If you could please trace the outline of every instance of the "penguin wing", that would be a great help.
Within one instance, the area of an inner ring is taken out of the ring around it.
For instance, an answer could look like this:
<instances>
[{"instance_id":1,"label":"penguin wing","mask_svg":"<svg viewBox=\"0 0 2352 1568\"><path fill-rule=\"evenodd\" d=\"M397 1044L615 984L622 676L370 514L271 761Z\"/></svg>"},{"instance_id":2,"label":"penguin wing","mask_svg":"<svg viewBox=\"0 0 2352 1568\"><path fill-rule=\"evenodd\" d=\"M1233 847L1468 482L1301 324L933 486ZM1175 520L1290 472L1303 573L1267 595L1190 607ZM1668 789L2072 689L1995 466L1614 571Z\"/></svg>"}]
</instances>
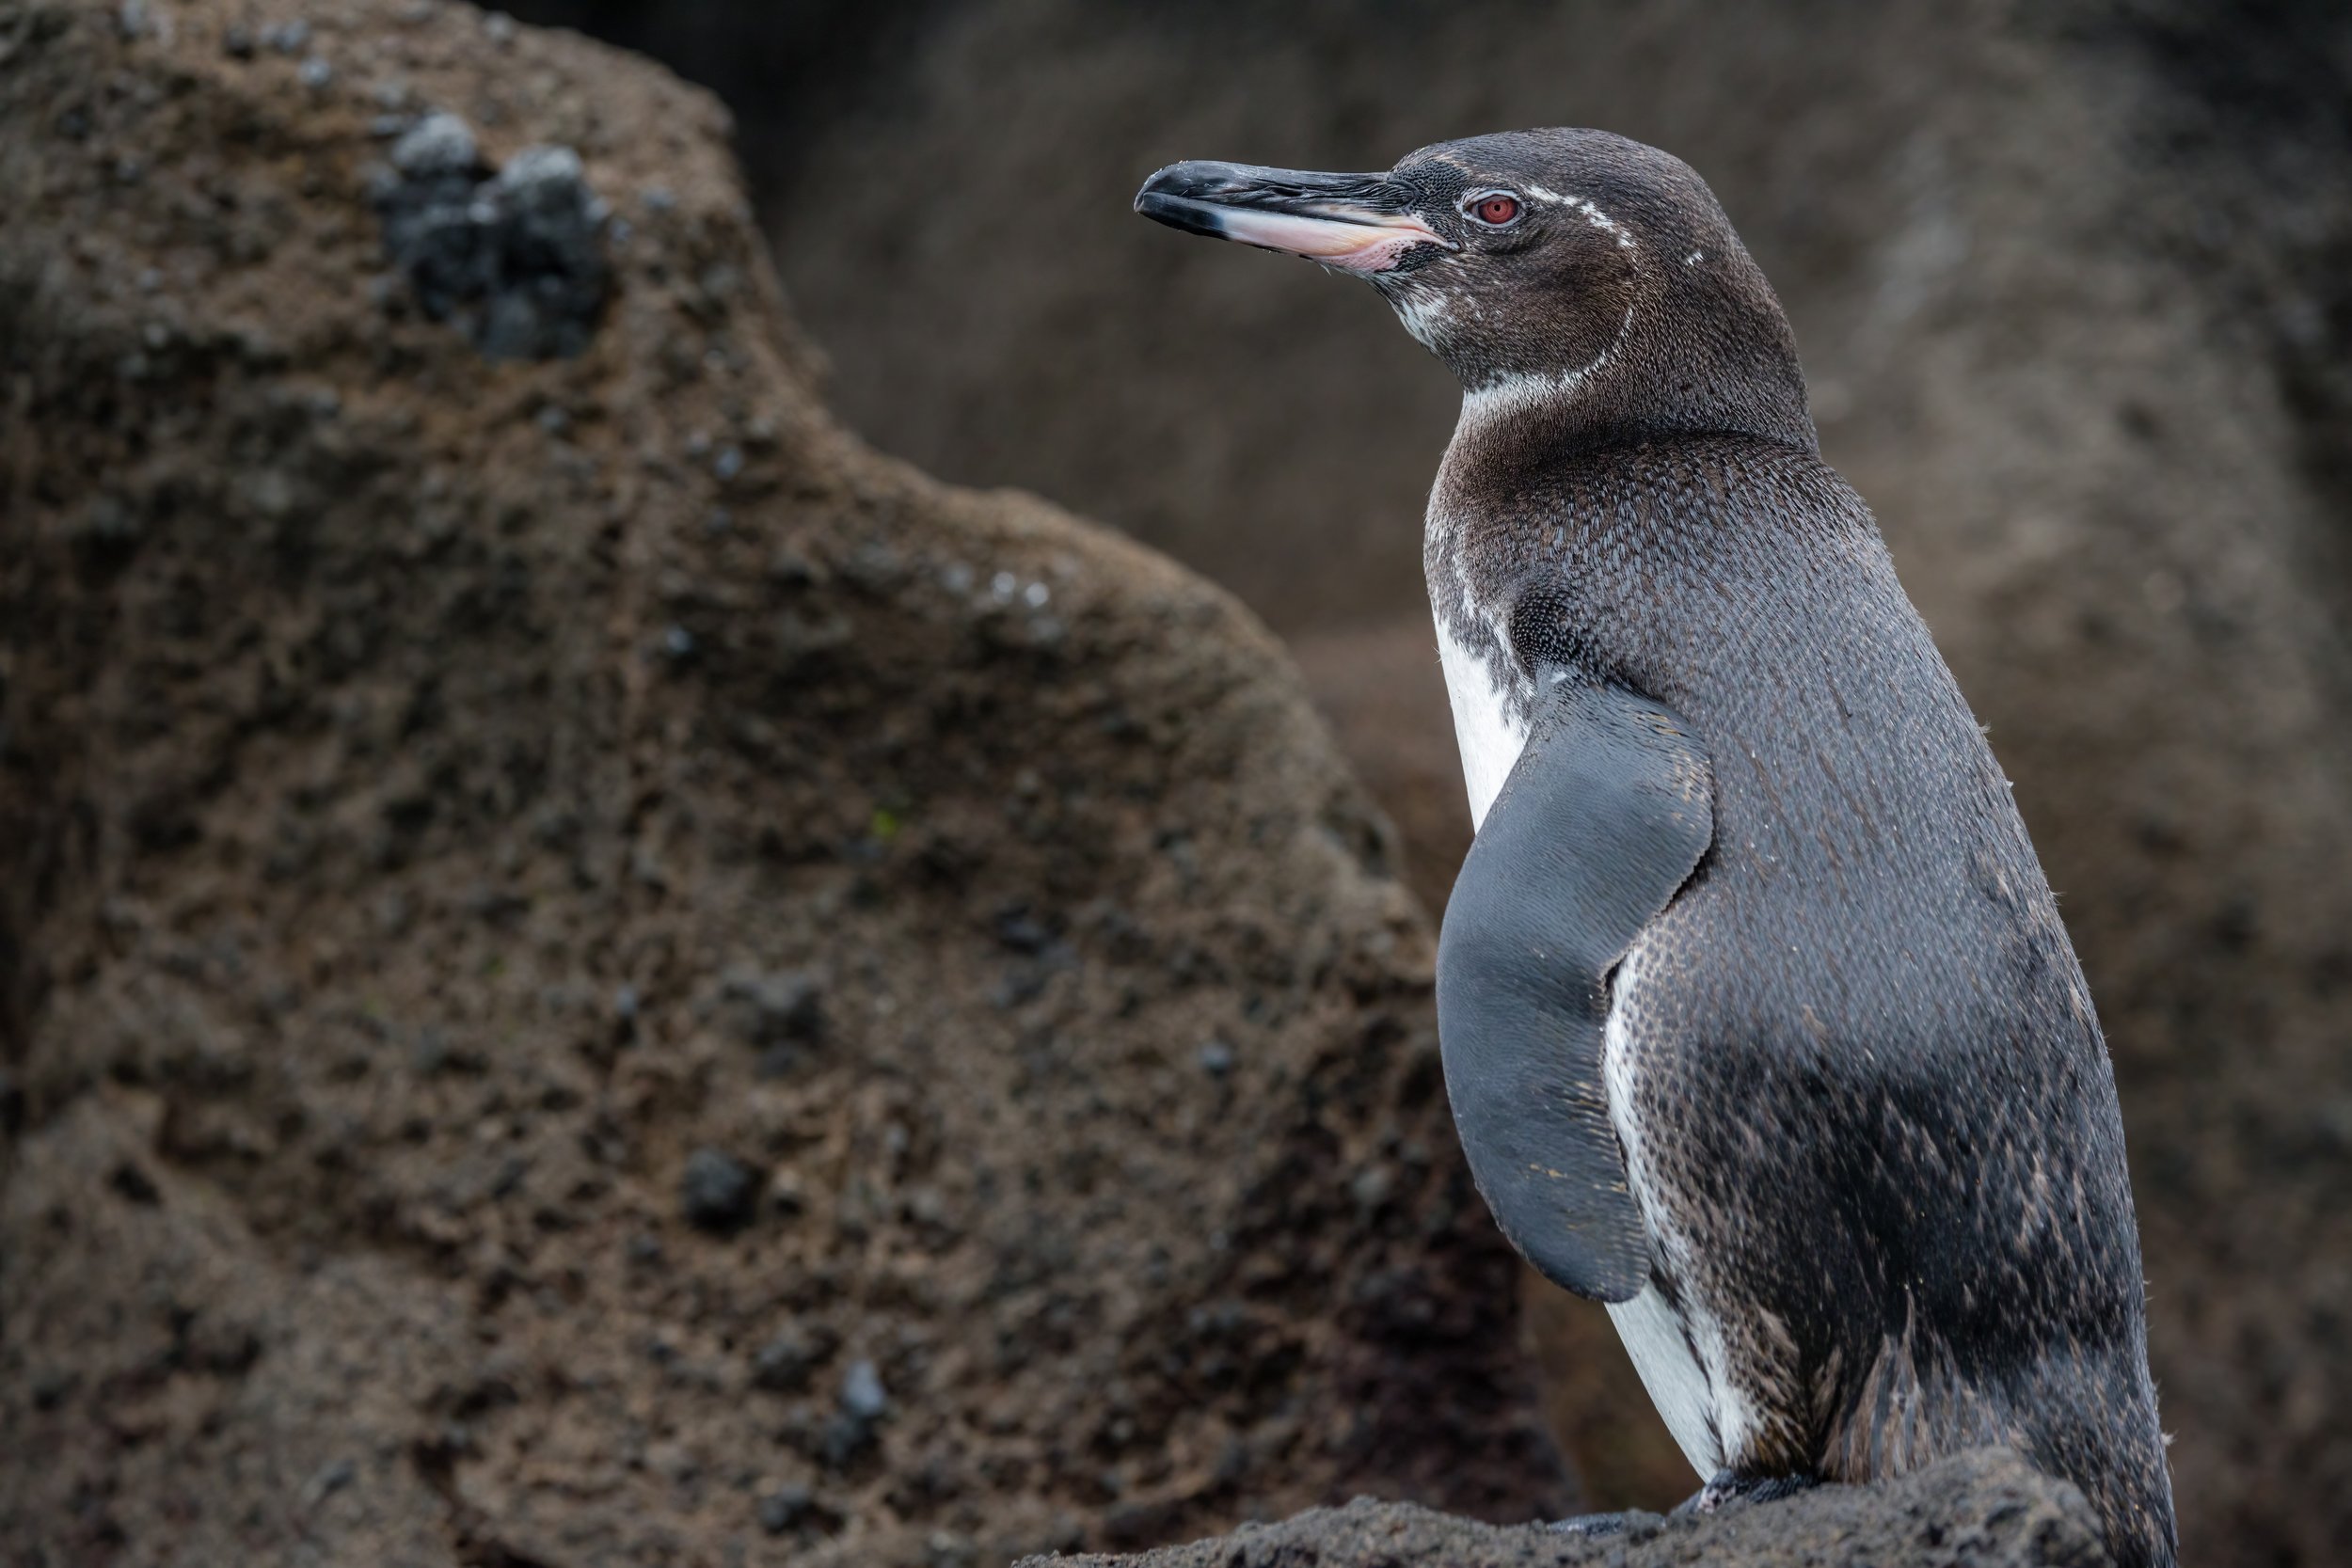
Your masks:
<instances>
[{"instance_id":1,"label":"penguin wing","mask_svg":"<svg viewBox=\"0 0 2352 1568\"><path fill-rule=\"evenodd\" d=\"M1472 1174L1507 1240L1549 1280L1578 1294L1612 1303L1632 1299L1648 1277L1648 1249L1608 1106L1602 1068L1610 975L1639 935L1684 884L1712 840L1711 773L1707 756L1675 713L1618 686L1552 676L1524 750L1481 826L1453 890L1441 928L1436 980L1441 1051L1449 1096Z\"/></svg>"}]
</instances>

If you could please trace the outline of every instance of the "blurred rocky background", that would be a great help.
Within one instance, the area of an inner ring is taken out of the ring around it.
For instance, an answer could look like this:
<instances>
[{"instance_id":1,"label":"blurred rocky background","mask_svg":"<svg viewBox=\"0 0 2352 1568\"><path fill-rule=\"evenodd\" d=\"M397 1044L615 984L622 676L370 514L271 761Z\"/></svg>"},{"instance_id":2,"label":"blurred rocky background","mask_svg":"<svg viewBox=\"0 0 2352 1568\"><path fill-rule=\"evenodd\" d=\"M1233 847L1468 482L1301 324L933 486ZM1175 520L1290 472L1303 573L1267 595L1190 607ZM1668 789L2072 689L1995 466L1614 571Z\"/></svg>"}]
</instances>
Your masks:
<instances>
[{"instance_id":1,"label":"blurred rocky background","mask_svg":"<svg viewBox=\"0 0 2352 1568\"><path fill-rule=\"evenodd\" d=\"M1127 214L1141 176L1180 156L1371 168L1422 142L1524 123L1600 124L1673 149L1707 174L1795 319L1828 454L1861 488L2013 780L2089 972L2116 1057L2148 1250L2152 1330L2189 1562L2319 1565L2352 1541L2352 1068L2343 1045L2352 991L2352 16L2334 5L1244 5L548 3L517 12L653 53L725 101L751 201L736 186L712 102L612 53L436 0L16 0L0 4L0 1510L34 1561L983 1561L1044 1547L1150 1545L1368 1490L1506 1521L1578 1504L1669 1503L1691 1484L1597 1313L1520 1285L1455 1165L1428 1032L1426 911L1438 909L1468 832L1418 578L1419 506L1453 418L1452 388L1366 290L1277 258L1184 241ZM833 420L947 481L1036 491L1162 548L1240 594L1297 660L1219 594L1025 497L946 490L869 452Z\"/></svg>"}]
</instances>

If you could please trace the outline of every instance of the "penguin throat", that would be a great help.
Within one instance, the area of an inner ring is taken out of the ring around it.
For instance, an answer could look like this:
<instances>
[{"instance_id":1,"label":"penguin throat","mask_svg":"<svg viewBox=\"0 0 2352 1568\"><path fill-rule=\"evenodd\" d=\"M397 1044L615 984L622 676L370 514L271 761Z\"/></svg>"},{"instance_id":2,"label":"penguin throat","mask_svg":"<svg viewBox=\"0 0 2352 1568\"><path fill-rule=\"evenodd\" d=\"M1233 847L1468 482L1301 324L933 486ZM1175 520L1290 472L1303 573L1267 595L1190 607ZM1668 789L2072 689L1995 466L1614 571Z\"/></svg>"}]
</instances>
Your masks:
<instances>
[{"instance_id":1,"label":"penguin throat","mask_svg":"<svg viewBox=\"0 0 2352 1568\"><path fill-rule=\"evenodd\" d=\"M1565 409L1576 402L1584 388L1617 360L1629 337L1635 307L1629 305L1608 347L1586 364L1556 372L1503 372L1473 385L1465 384L1461 425L1467 429L1544 410Z\"/></svg>"}]
</instances>

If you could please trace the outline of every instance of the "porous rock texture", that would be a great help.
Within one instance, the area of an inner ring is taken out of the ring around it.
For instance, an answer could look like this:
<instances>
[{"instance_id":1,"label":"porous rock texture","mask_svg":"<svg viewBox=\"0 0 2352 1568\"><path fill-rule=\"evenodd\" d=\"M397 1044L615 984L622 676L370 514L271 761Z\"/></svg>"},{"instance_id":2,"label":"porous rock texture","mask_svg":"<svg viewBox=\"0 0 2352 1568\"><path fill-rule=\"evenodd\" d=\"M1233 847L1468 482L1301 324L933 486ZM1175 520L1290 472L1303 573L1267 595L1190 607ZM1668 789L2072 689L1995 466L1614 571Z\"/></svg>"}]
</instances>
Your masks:
<instances>
[{"instance_id":1,"label":"porous rock texture","mask_svg":"<svg viewBox=\"0 0 2352 1568\"><path fill-rule=\"evenodd\" d=\"M1232 599L1160 558L1023 496L949 490L860 447L819 407L707 98L632 57L434 0L26 2L0 8L0 1508L11 1562L982 1563L1045 1547L1166 1541L1370 1490L1512 1519L1570 1505L1514 1338L1513 1268L1456 1161L1433 1045L1427 925L1387 868L1391 833L1345 771L1277 643Z\"/></svg>"},{"instance_id":2,"label":"porous rock texture","mask_svg":"<svg viewBox=\"0 0 2352 1568\"><path fill-rule=\"evenodd\" d=\"M1128 1556L1037 1557L1020 1568L1817 1568L1833 1563L1874 1568L2106 1568L2090 1507L2075 1489L2040 1475L2005 1449L1966 1452L1881 1488L1826 1486L1781 1502L1734 1505L1706 1518L1635 1515L1622 1534L1597 1538L1563 1534L1537 1524L1498 1527L1407 1505L1359 1499L1343 1508L1316 1510L1277 1524L1247 1526L1229 1536Z\"/></svg>"}]
</instances>

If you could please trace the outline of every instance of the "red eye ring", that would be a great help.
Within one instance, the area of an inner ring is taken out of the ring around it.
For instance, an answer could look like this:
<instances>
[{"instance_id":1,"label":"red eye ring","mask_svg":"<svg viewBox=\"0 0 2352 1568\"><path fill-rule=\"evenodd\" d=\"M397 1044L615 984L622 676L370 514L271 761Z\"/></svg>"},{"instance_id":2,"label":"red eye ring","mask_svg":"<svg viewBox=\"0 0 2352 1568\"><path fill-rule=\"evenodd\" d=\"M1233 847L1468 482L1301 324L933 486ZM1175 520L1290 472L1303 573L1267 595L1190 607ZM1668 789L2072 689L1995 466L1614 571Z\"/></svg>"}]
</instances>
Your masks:
<instances>
[{"instance_id":1,"label":"red eye ring","mask_svg":"<svg viewBox=\"0 0 2352 1568\"><path fill-rule=\"evenodd\" d=\"M1470 209L1470 214L1482 223L1494 227L1502 227L1514 221L1519 214L1521 208L1519 200L1512 195L1498 192L1486 195L1478 198Z\"/></svg>"}]
</instances>

